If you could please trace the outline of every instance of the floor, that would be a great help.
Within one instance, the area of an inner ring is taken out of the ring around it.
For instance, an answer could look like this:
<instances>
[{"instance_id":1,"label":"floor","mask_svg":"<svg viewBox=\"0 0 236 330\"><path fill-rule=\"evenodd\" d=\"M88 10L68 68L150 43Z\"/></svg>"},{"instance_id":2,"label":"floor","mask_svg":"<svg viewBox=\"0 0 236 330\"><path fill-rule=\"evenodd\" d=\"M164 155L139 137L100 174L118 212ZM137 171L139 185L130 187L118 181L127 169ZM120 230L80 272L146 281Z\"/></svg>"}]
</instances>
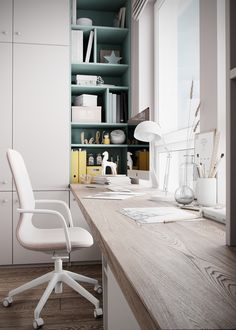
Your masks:
<instances>
[{"instance_id":1,"label":"floor","mask_svg":"<svg viewBox=\"0 0 236 330\"><path fill-rule=\"evenodd\" d=\"M93 312L93 305L73 291L64 284L64 290L62 294L57 294L53 293L42 311L41 316L44 320L43 330L94 330L99 330L103 329L103 319L94 319ZM14 301L11 307L5 308L0 303L0 329L11 330L32 330L33 312L38 300L43 292L44 285L28 291L15 297ZM6 296L8 291L32 279L42 275L52 270L52 267L46 266L35 267L10 267L0 268L0 301ZM101 284L102 276L102 272L101 265L75 265L77 266L64 267L70 270L91 277L97 278ZM101 300L101 296L95 293L92 286L85 283L84 287Z\"/></svg>"}]
</instances>

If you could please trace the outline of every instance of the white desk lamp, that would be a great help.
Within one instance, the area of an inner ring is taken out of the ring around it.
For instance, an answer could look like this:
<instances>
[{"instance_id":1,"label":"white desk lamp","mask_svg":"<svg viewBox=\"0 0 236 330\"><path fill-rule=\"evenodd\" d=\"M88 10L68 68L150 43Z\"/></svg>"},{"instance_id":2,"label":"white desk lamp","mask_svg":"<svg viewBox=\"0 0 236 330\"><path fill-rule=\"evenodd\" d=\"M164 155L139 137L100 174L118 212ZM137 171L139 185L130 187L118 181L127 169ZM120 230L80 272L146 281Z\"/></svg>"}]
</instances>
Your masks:
<instances>
[{"instance_id":1,"label":"white desk lamp","mask_svg":"<svg viewBox=\"0 0 236 330\"><path fill-rule=\"evenodd\" d=\"M156 122L150 121L143 121L136 126L134 133L134 137L138 140L151 143L150 144L150 155L151 153L150 162L150 174L152 186L153 188L157 188L158 186L158 182L156 173L155 168L155 142L159 141L161 138L161 131L159 126Z\"/></svg>"}]
</instances>

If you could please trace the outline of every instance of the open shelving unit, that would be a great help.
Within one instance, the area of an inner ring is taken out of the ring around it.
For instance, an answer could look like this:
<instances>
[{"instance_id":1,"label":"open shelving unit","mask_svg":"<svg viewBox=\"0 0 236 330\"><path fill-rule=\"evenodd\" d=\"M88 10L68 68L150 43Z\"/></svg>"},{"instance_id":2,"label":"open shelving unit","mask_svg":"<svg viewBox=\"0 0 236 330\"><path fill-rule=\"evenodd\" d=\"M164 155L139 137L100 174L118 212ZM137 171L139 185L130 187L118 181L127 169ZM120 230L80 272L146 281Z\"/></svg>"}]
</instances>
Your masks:
<instances>
[{"instance_id":1,"label":"open shelving unit","mask_svg":"<svg viewBox=\"0 0 236 330\"><path fill-rule=\"evenodd\" d=\"M85 123L71 122L71 148L86 150L88 154L94 153L94 159L96 159L96 154L101 153L106 150L110 153L108 158L118 162L118 173L126 174L127 170L126 166L127 162L128 140L128 126L127 121L130 116L131 102L130 86L131 74L130 69L131 35L131 5L129 0L77 0L76 13L76 19L86 17L92 19L93 25L89 26L72 24L70 29L83 31L84 49L86 49L90 32L93 31L93 43L90 61L81 63L75 62L71 63L71 73L72 77L71 92L72 107L73 106L75 97L84 94L98 95L98 105L102 107L102 122L96 123ZM127 105L125 110L127 111L124 122L110 122L111 102L110 104L109 93L118 94L126 94ZM105 132L109 134L116 129L123 130L126 136L126 141L122 144L102 144L102 137ZM105 84L93 86L82 86L75 83L77 74L82 75L90 75L101 76ZM119 64L113 64L101 62L100 53L101 50L111 50L118 51L122 58ZM122 7L126 7L125 20L125 27L114 27L114 20ZM85 144L81 143L81 133L83 133L86 140L94 139L93 144ZM95 144L95 136L97 132L100 137L100 143Z\"/></svg>"}]
</instances>

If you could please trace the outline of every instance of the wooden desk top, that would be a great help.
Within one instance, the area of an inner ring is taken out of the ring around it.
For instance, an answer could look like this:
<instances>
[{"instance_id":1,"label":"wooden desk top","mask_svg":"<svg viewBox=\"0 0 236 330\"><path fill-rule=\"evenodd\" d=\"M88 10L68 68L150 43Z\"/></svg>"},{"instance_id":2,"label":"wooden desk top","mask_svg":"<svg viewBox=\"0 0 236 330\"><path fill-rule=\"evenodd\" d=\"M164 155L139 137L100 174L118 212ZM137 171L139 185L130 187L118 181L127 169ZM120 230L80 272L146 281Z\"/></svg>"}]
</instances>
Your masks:
<instances>
[{"instance_id":1,"label":"wooden desk top","mask_svg":"<svg viewBox=\"0 0 236 330\"><path fill-rule=\"evenodd\" d=\"M107 188L89 189L82 185L72 185L71 189L85 217L91 228L92 232L109 264L141 328L146 330L151 329L236 329L236 248L228 248L225 244L225 227L210 220L187 222L182 221L174 223L137 225L133 220L117 212L124 207L152 207L157 206L156 202L148 201L148 195L134 197L124 200L111 200L83 199L83 196L101 191Z\"/></svg>"}]
</instances>

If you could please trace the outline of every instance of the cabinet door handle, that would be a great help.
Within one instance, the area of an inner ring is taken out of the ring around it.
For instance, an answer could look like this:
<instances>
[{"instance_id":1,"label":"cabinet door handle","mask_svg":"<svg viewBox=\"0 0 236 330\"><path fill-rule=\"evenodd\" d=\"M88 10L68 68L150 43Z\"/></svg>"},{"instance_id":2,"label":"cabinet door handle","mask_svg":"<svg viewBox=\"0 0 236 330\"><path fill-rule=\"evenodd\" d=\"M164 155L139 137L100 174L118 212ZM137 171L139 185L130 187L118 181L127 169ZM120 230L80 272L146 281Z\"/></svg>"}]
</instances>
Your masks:
<instances>
[{"instance_id":1,"label":"cabinet door handle","mask_svg":"<svg viewBox=\"0 0 236 330\"><path fill-rule=\"evenodd\" d=\"M18 31L17 32L16 30L15 35L19 35L18 36L22 34Z\"/></svg>"},{"instance_id":2,"label":"cabinet door handle","mask_svg":"<svg viewBox=\"0 0 236 330\"><path fill-rule=\"evenodd\" d=\"M4 30L0 32L4 35L7 35L7 31Z\"/></svg>"},{"instance_id":3,"label":"cabinet door handle","mask_svg":"<svg viewBox=\"0 0 236 330\"><path fill-rule=\"evenodd\" d=\"M3 199L2 202L4 204L8 202L8 199Z\"/></svg>"},{"instance_id":4,"label":"cabinet door handle","mask_svg":"<svg viewBox=\"0 0 236 330\"><path fill-rule=\"evenodd\" d=\"M2 183L4 185L8 183L8 181L4 180L0 183Z\"/></svg>"}]
</instances>

